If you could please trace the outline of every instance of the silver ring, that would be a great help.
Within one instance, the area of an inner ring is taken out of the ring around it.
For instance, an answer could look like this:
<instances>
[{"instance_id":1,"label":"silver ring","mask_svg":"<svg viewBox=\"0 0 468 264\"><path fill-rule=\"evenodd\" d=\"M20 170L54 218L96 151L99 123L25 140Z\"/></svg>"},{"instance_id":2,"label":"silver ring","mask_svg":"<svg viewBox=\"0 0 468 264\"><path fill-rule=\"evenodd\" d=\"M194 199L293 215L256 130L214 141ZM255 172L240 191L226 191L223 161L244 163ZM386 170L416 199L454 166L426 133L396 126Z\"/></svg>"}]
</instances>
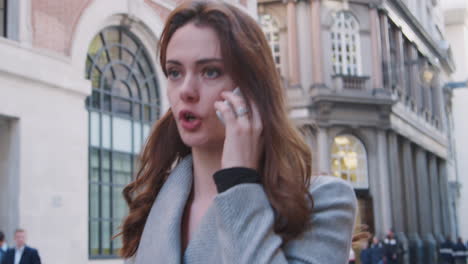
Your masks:
<instances>
[{"instance_id":1,"label":"silver ring","mask_svg":"<svg viewBox=\"0 0 468 264\"><path fill-rule=\"evenodd\" d=\"M248 109L244 107L240 107L236 109L236 116L239 117L246 115L248 113Z\"/></svg>"}]
</instances>

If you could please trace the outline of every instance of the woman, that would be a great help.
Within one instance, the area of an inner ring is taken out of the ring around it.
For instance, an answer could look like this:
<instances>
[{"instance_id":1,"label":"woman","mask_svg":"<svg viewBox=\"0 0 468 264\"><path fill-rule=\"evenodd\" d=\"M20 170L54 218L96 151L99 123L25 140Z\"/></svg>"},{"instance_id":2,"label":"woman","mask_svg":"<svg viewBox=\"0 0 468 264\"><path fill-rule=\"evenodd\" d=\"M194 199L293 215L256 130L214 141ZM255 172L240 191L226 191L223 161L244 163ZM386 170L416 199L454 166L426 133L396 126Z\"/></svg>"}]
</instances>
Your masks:
<instances>
[{"instance_id":1,"label":"woman","mask_svg":"<svg viewBox=\"0 0 468 264\"><path fill-rule=\"evenodd\" d=\"M136 179L123 190L130 210L122 229L123 244L121 255L139 264L156 263L315 263L343 264L347 261L355 215L356 201L352 188L346 182L330 177L311 177L311 153L287 115L281 84L267 41L256 22L237 8L221 2L187 2L178 7L169 15L160 40L160 64L167 78L167 93L171 107L154 128L142 153L141 166ZM237 95L232 92L237 86L243 95ZM218 110L223 122L217 117Z\"/></svg>"}]
</instances>

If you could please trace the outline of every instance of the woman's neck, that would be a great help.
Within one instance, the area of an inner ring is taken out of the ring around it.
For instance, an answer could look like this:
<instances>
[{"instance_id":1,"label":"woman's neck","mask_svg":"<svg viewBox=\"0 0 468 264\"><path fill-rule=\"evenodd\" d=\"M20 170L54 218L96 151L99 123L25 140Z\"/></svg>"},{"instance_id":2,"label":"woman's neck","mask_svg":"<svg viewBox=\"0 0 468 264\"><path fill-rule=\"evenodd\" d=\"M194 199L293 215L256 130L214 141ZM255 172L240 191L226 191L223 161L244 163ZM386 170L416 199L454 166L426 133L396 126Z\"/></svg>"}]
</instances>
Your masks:
<instances>
[{"instance_id":1,"label":"woman's neck","mask_svg":"<svg viewBox=\"0 0 468 264\"><path fill-rule=\"evenodd\" d=\"M213 174L221 168L221 162L222 150L214 150L198 149L192 148L193 166L193 200L211 200L218 194L215 183L213 179Z\"/></svg>"}]
</instances>

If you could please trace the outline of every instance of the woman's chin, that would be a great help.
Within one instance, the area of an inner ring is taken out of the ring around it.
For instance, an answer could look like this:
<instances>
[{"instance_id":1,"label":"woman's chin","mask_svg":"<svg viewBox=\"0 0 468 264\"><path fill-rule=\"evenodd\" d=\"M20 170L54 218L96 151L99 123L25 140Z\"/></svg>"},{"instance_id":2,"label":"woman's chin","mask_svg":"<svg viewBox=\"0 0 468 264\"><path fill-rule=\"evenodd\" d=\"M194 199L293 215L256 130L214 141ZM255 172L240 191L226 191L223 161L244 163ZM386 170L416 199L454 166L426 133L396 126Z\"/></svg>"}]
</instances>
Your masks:
<instances>
[{"instance_id":1,"label":"woman's chin","mask_svg":"<svg viewBox=\"0 0 468 264\"><path fill-rule=\"evenodd\" d=\"M206 139L206 138L185 137L182 137L182 141L183 141L185 145L191 148L204 149L210 149L222 147L223 141Z\"/></svg>"}]
</instances>

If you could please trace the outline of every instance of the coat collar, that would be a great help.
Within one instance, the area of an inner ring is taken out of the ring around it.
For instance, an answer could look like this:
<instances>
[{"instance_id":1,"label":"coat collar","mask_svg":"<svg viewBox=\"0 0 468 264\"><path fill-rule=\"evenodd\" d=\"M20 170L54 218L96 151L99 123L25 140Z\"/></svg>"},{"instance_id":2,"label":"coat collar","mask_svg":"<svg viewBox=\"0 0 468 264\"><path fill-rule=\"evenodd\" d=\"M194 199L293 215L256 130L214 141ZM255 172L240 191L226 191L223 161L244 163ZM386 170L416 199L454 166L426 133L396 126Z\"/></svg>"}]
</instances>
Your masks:
<instances>
[{"instance_id":1,"label":"coat collar","mask_svg":"<svg viewBox=\"0 0 468 264\"><path fill-rule=\"evenodd\" d=\"M182 256L181 249L181 224L186 203L190 193L193 179L192 160L192 156L188 155L173 170L159 192L151 209L146 222L135 257L135 263L139 264L162 263L181 263Z\"/></svg>"}]
</instances>

